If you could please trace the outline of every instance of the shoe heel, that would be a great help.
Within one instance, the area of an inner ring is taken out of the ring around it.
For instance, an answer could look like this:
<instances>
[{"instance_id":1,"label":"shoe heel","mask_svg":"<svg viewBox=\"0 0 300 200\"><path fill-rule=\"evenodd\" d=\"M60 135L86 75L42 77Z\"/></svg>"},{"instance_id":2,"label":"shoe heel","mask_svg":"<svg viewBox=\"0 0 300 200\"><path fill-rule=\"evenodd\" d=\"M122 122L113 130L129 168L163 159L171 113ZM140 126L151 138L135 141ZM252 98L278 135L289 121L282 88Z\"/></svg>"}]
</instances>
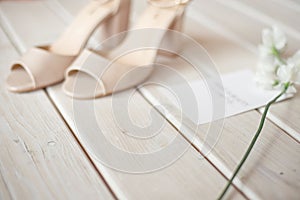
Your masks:
<instances>
[{"instance_id":1,"label":"shoe heel","mask_svg":"<svg viewBox=\"0 0 300 200\"><path fill-rule=\"evenodd\" d=\"M120 4L118 9L114 15L112 16L102 24L100 26L95 32L94 35L95 40L102 46L96 46L95 50L105 51L109 51L111 50L120 44L125 37L125 33L119 36L109 40L109 42L102 42L104 41L112 36L128 30L129 20L130 10L131 4L131 0L120 0Z\"/></svg>"},{"instance_id":2,"label":"shoe heel","mask_svg":"<svg viewBox=\"0 0 300 200\"><path fill-rule=\"evenodd\" d=\"M182 45L181 41L178 40L178 36L177 36L171 32L168 32L164 37L162 42L162 46L169 48L165 50L171 50L169 51L159 50L159 52L158 53L163 56L170 57L174 57L178 56L178 53L180 53ZM185 13L184 11L178 15L171 26L170 25L169 30L173 31L182 32L183 28ZM171 52L172 51L174 52Z\"/></svg>"}]
</instances>

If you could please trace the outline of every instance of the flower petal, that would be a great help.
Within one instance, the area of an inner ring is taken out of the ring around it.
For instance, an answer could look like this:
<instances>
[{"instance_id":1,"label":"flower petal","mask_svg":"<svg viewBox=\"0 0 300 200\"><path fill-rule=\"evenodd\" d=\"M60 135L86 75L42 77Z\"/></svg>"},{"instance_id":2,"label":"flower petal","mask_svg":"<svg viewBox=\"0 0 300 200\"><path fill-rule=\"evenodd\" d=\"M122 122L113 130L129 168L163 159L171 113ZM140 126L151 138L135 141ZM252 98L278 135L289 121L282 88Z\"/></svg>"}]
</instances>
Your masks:
<instances>
[{"instance_id":1,"label":"flower petal","mask_svg":"<svg viewBox=\"0 0 300 200\"><path fill-rule=\"evenodd\" d=\"M284 32L276 26L273 26L273 40L275 48L280 51L281 50L286 46L287 42L287 40Z\"/></svg>"},{"instance_id":2,"label":"flower petal","mask_svg":"<svg viewBox=\"0 0 300 200\"><path fill-rule=\"evenodd\" d=\"M269 29L264 29L262 32L262 42L264 46L269 47L271 48L273 45L273 35L271 30Z\"/></svg>"},{"instance_id":3,"label":"flower petal","mask_svg":"<svg viewBox=\"0 0 300 200\"><path fill-rule=\"evenodd\" d=\"M259 61L257 66L257 70L262 71L272 72L274 73L278 64L278 62L273 54L266 54L262 51L265 51L266 49L262 47L260 49L262 53L261 53Z\"/></svg>"},{"instance_id":4,"label":"flower petal","mask_svg":"<svg viewBox=\"0 0 300 200\"><path fill-rule=\"evenodd\" d=\"M300 73L298 73L295 78L294 83L298 85L300 84Z\"/></svg>"},{"instance_id":5,"label":"flower petal","mask_svg":"<svg viewBox=\"0 0 300 200\"><path fill-rule=\"evenodd\" d=\"M257 74L256 72L255 79L256 83L261 87L265 89L273 89L273 86L275 82L275 77L273 73L262 72L258 72Z\"/></svg>"},{"instance_id":6,"label":"flower petal","mask_svg":"<svg viewBox=\"0 0 300 200\"><path fill-rule=\"evenodd\" d=\"M298 50L289 60L288 58L288 63L294 63L297 69L300 70L300 50Z\"/></svg>"},{"instance_id":7,"label":"flower petal","mask_svg":"<svg viewBox=\"0 0 300 200\"><path fill-rule=\"evenodd\" d=\"M285 65L281 65L278 69L277 71L277 75L279 79L282 83L293 82L294 82L295 77L296 73L295 69L295 65L294 65L290 63L290 64Z\"/></svg>"},{"instance_id":8,"label":"flower petal","mask_svg":"<svg viewBox=\"0 0 300 200\"><path fill-rule=\"evenodd\" d=\"M272 54L271 48L264 45L260 45L259 48L259 54L260 58L263 58L270 55L271 54Z\"/></svg>"}]
</instances>

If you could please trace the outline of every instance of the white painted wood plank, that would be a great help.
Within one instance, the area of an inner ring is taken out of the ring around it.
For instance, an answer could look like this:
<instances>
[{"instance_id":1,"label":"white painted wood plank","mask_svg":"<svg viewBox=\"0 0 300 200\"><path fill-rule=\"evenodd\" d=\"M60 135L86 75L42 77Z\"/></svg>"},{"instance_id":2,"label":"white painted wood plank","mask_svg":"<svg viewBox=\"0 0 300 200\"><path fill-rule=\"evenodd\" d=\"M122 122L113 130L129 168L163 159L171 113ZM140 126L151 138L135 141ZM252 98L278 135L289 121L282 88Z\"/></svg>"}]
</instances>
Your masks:
<instances>
[{"instance_id":1,"label":"white painted wood plank","mask_svg":"<svg viewBox=\"0 0 300 200\"><path fill-rule=\"evenodd\" d=\"M2 173L0 172L1 177L0 178L0 199L3 199L8 200L12 199L12 196L11 196L8 188L6 183L5 182L5 181L2 176Z\"/></svg>"},{"instance_id":2,"label":"white painted wood plank","mask_svg":"<svg viewBox=\"0 0 300 200\"><path fill-rule=\"evenodd\" d=\"M292 199L297 199L299 195L298 191L300 186L299 177L299 166L300 160L297 155L300 153L300 145L293 139L287 136L283 131L267 121L262 134L248 160L235 180L235 184L251 199L279 199L283 198ZM217 143L207 157L213 164L229 178L233 170L241 159L257 128L260 117L259 113L252 111L237 116L226 119L222 133L218 139ZM188 128L184 130L184 134L199 150L203 150L205 139L209 126L205 125L201 125L196 139L193 132L198 127L189 120L185 118L181 121L179 112L173 111L173 117L168 118L178 129L182 123ZM150 86L146 91L141 92L154 104L159 105L159 103L165 105L169 103L166 99L161 97L167 93Z\"/></svg>"},{"instance_id":3,"label":"white painted wood plank","mask_svg":"<svg viewBox=\"0 0 300 200\"><path fill-rule=\"evenodd\" d=\"M108 179L112 181L110 182L114 182L109 184L114 185L115 182L114 179ZM216 49L217 49L218 45L217 45L213 48ZM247 189L243 188L243 192L244 191ZM249 193L248 191L247 194L251 193L251 189ZM223 56L221 54L221 53L217 55ZM219 166L221 168L225 166L222 165L221 167ZM233 58L231 62L234 62ZM123 190L122 189L120 193L122 193ZM229 63L228 66L231 66ZM246 56L247 56L246 52L245 55ZM228 46L232 47L230 45ZM235 65L236 67L238 66L236 65ZM214 39L213 37L212 40ZM99 165L98 167L100 168ZM205 30L204 28L203 30ZM229 44L231 43L227 43ZM208 44L207 46L209 46ZM238 160L237 158L236 160ZM254 195L255 197L255 194Z\"/></svg>"},{"instance_id":4,"label":"white painted wood plank","mask_svg":"<svg viewBox=\"0 0 300 200\"><path fill-rule=\"evenodd\" d=\"M296 11L300 11L300 2L297 0L276 0L278 3L288 8L289 9Z\"/></svg>"},{"instance_id":5,"label":"white painted wood plank","mask_svg":"<svg viewBox=\"0 0 300 200\"><path fill-rule=\"evenodd\" d=\"M250 7L263 14L279 22L284 24L297 31L300 33L300 28L298 19L300 15L300 10L291 9L291 8L286 5L290 4L284 0L269 0L265 1L253 0L243 0L239 2L241 2L249 7Z\"/></svg>"},{"instance_id":6,"label":"white painted wood plank","mask_svg":"<svg viewBox=\"0 0 300 200\"><path fill-rule=\"evenodd\" d=\"M240 180L256 193L259 197L266 198L279 198L278 195L286 195L286 197L294 198L298 197L299 180L298 179L299 159L295 160L299 151L299 144L292 139L286 136L284 132L277 128L273 124L267 123L264 133L261 137L260 146L256 149L257 153L253 153L254 161L248 161L249 165L245 166L244 172L251 171L248 175L240 174ZM243 15L228 10L215 3L203 1L201 12L210 13L209 18L200 14L198 22L193 24L193 28L186 31L191 35L201 34L199 41L208 51L213 60L216 60L221 72L225 72L244 67L244 63L250 63L255 67L257 56L253 53L256 46L246 40L240 44L240 40L246 34L252 30L251 39L255 37L256 32L260 33L261 29L252 29L254 27L245 28L250 24L244 21L240 21L237 19L244 19ZM214 149L214 152L207 157L224 173L229 176L240 159L257 127L259 115L253 111L246 114L228 119L222 136L225 135ZM149 100L154 99L157 103L166 104L170 102L164 102L163 94L158 91L156 87L150 87L143 93ZM187 77L193 78L185 64L177 60L164 63L165 65L171 66ZM236 60L236 65L228 64L232 61L222 56L222 52L229 57ZM196 146L201 147L204 138L200 138L194 142ZM288 171L288 177L279 177L280 170ZM279 138L274 147L269 149L268 140L272 144L275 139L271 138ZM271 184L276 178L278 187L271 186L267 188L262 186ZM298 113L289 120L298 123ZM268 149L266 155L259 155L264 148ZM167 75L155 74L161 78L167 77ZM257 23L257 26L263 26L254 20L253 24ZM183 133L188 137L193 133ZM289 104L290 100L281 104ZM244 139L245 130L248 134ZM240 36L240 38L231 39L236 36ZM217 18L223 21L214 21ZM233 26L235 31L230 31ZM230 25L231 26L227 26L227 20ZM256 163L260 166L255 167ZM242 189L244 193L248 193ZM229 15L229 18L224 17ZM245 146L238 146L242 144Z\"/></svg>"},{"instance_id":7,"label":"white painted wood plank","mask_svg":"<svg viewBox=\"0 0 300 200\"><path fill-rule=\"evenodd\" d=\"M75 0L77 1L71 0L55 0L57 3L59 5L64 9L67 14L71 17L75 16L81 8L89 2L92 0ZM49 3L52 4L54 3ZM57 13L59 13L58 11Z\"/></svg>"},{"instance_id":8,"label":"white painted wood plank","mask_svg":"<svg viewBox=\"0 0 300 200\"><path fill-rule=\"evenodd\" d=\"M300 149L299 144L291 138L286 136L281 130L268 122L264 130L259 142L247 164L239 175L240 179L237 179L236 185L238 185L246 195L253 198L252 193L248 188L255 192L255 194L261 198L276 198L279 194L287 197L294 198L298 196L299 178L299 159L296 159ZM255 131L260 117L258 113L253 111L248 113L227 119L222 134L212 152L207 157L213 163L225 174L229 177L237 163L241 158ZM205 135L208 127L203 126L199 132L199 138L195 139L191 130L195 130L197 127L187 120L182 121L189 129L185 130L184 134L200 149L202 149ZM149 99L153 98L162 104L170 102L164 102L164 98L160 98L163 94L158 92L157 88L152 88L147 91L152 93L150 97L143 93ZM175 126L181 125L180 114L176 119L169 118ZM262 187L268 185L276 179L277 186ZM286 176L279 176L283 172ZM265 154L261 153L266 150Z\"/></svg>"},{"instance_id":9,"label":"white painted wood plank","mask_svg":"<svg viewBox=\"0 0 300 200\"><path fill-rule=\"evenodd\" d=\"M20 95L9 93L6 89L4 84L0 84L0 89L0 179L0 199L83 199L90 198L111 199L113 198L106 186L74 138L72 134L68 129L43 91ZM0 81L3 83L5 78L8 73L11 61L19 56L16 51L3 32L0 29Z\"/></svg>"},{"instance_id":10,"label":"white painted wood plank","mask_svg":"<svg viewBox=\"0 0 300 200\"><path fill-rule=\"evenodd\" d=\"M244 10L239 10L235 7L231 7L231 4L222 3L215 0L207 2L203 0L198 0L196 6L200 14L198 18L196 18L198 22L205 23L206 20L207 25L211 25L215 29L219 28L223 34L234 36L236 39L239 38L239 42L240 46L244 46L246 43L250 44L253 51L256 52L258 44L261 42L261 33L262 29L270 27L275 24L281 28L286 31L287 35L289 41L296 41L297 39L289 30L284 28L282 25L272 21L264 20L253 14L246 13ZM290 42L288 49L289 53L295 52L298 48L299 44ZM206 6L200 6L204 4ZM227 33L229 30L230 34ZM214 14L219 13L221 14Z\"/></svg>"},{"instance_id":11,"label":"white painted wood plank","mask_svg":"<svg viewBox=\"0 0 300 200\"><path fill-rule=\"evenodd\" d=\"M289 26L284 23L277 20L265 14L260 12L254 8L248 6L239 1L233 0L229 0L224 3L224 1L217 0L218 2L222 4L230 7L235 10L239 12L241 12L245 15L257 20L257 21L261 21L268 24L275 24L279 26L280 26L293 37L299 40L300 36L299 37L299 32L292 27Z\"/></svg>"},{"instance_id":12,"label":"white painted wood plank","mask_svg":"<svg viewBox=\"0 0 300 200\"><path fill-rule=\"evenodd\" d=\"M200 197L204 199L215 199L226 182L215 169L205 159L201 158L200 154L191 147L182 157L168 167L159 170L154 172L142 174L131 174L119 172L104 166L94 156L95 153L90 149L90 144L85 142L87 139L84 132L76 132L77 136L93 159L98 168L119 198L136 199L197 199ZM111 105L112 98L109 96L95 101L95 111L97 116L99 116L98 125L107 139L118 148L128 152L149 154L153 152L159 151L172 142L175 137L181 137L175 129L167 123L158 135L152 138L145 140L134 139L124 134L115 122ZM151 107L137 92L131 99L132 104L129 109L133 121L140 126L151 123L151 119L149 115ZM59 85L49 90L54 102L58 102L59 109L69 123L73 130L77 130L72 114L74 111L72 107L72 100L65 97ZM242 198L235 190L227 194L230 195L229 199ZM154 113L153 119L165 121L165 119ZM95 136L92 140L99 141ZM156 162L163 162L161 159ZM185 142L183 138L181 142Z\"/></svg>"},{"instance_id":13,"label":"white painted wood plank","mask_svg":"<svg viewBox=\"0 0 300 200\"><path fill-rule=\"evenodd\" d=\"M230 20L235 29L240 31L241 33L221 31L226 27L222 26L218 29L209 20L209 18L202 18L202 15L198 16L203 26L199 26L198 30L186 30L203 44L217 63L221 71L223 72L241 68L241 66L248 68L256 65L256 55L252 53L256 50L255 44L249 42L243 38L244 34L251 36L251 39L256 42L260 40L260 30L267 25L259 23L255 20L249 20L236 24L236 19L239 19L241 13L229 12L223 15L217 15L214 13L223 13L223 8L219 12L215 10L221 7L220 6L208 8L209 2L203 2L202 10L208 10L212 15L227 19L225 16L231 16ZM276 158L276 155L281 155L282 158L291 151L296 150L298 153L299 149L295 142L289 138L285 138L279 142L279 146L285 147L286 143L291 145L289 150L284 148L283 153L279 152L271 153L267 159L268 160L264 165L263 169L266 171L270 170L275 174L279 172L283 161L279 161L272 164L273 168L269 169L268 167L273 161L272 157ZM293 173L289 173L287 177L280 178L283 190L278 190L278 194L285 189L285 194L290 194L292 198L296 195L298 185ZM261 196L266 197L272 196L273 187L271 187L267 194L263 194L264 191L260 190L260 186L252 183L251 188ZM229 172L232 170L230 170L236 165L228 166L227 162L224 166L225 159L220 162L219 168ZM298 165L298 161L289 163L292 163L284 171L295 172ZM264 177L261 181L261 186L271 181L270 177ZM208 157L215 163L219 162L214 154ZM283 183L288 181L293 182L294 186L292 189L287 186L289 185ZM276 133L278 130L273 125L269 125L272 127L272 133ZM253 27L248 24L249 21L256 27L261 27L253 30ZM254 112L250 114L257 117L251 117L258 119L259 115ZM292 49L298 48L298 44L292 44ZM178 64L178 69L179 67L182 73L183 65ZM190 71L186 70L187 76L192 76ZM173 66L177 61L166 63ZM231 54L238 55L238 58L230 56ZM255 123L253 123L252 129L256 128ZM209 31L202 31L208 28L212 29ZM161 94L156 96L157 99L163 95ZM293 159L294 154L293 156L289 157L289 161ZM186 27L191 27L195 28L191 24ZM250 137L245 140L250 142ZM241 159L240 158L236 158L235 162ZM232 155L228 155L228 158L232 158ZM294 38L293 34L288 37ZM296 123L297 117L293 118ZM235 38L236 35L242 38ZM249 31L244 29L248 27ZM221 37L225 34L227 37ZM226 174L230 177L230 173ZM253 175L260 177L260 173L259 175ZM293 190L289 193L289 189ZM247 148L245 144L244 149Z\"/></svg>"},{"instance_id":14,"label":"white painted wood plank","mask_svg":"<svg viewBox=\"0 0 300 200\"><path fill-rule=\"evenodd\" d=\"M300 152L300 148L299 143L295 142L292 138L286 136L283 131L276 127L271 123L267 121L263 132L252 153L238 177L245 184L259 196L263 199L279 199L284 198L291 199L295 199L299 198L299 190L300 184L299 179L300 175L299 171L300 161L297 156ZM232 170L237 166L256 131L261 116L255 112L250 112L239 116L228 119L225 124L223 133L214 149L215 156L219 157L226 167ZM212 155L208 155L209 159Z\"/></svg>"},{"instance_id":15,"label":"white painted wood plank","mask_svg":"<svg viewBox=\"0 0 300 200\"><path fill-rule=\"evenodd\" d=\"M187 198L192 199L204 198L212 199L217 197L218 193L226 183L225 179L205 159L199 159L200 154L191 147L179 160L169 167L150 174L135 175L118 172L105 167L95 159L94 160L99 170L103 175L119 198L138 199L168 198L177 199ZM120 148L136 152L146 152L158 150L163 147L178 134L176 130L167 123L160 135L148 141L137 141L126 137L118 128L114 122L113 118L113 114L110 106L111 102L111 97L106 97L96 101L96 108L97 116L101 116L99 122L106 137L112 142ZM40 18L46 18L51 20L51 26L46 26L42 23L38 23L38 17L34 24L26 29L20 29L17 19L26 19L29 14L30 5L26 4L27 9L23 9L25 5L15 4L1 4L3 14L9 22L13 31L18 39L14 38L14 41L20 41L23 43L15 45L27 47L31 46L34 40L39 41L43 41L43 37L35 38L26 35L27 31L32 30L44 30L45 35L49 34L54 35L61 30L47 28L50 27L60 27L55 25L62 23L61 20L56 20L56 16L51 16L42 6L39 14ZM71 99L67 97L61 92L60 85L48 89L52 98L65 118L74 130L72 103ZM133 99L136 106L130 107L130 109L138 123L147 123L150 118L145 116L151 108L149 104L138 94ZM89 144L84 142L85 133L76 132L76 135L80 140L90 155L94 155L89 150ZM235 190L230 193L228 198L238 199L243 198ZM10 14L14 10L14 15ZM181 142L186 142L183 138ZM159 118L164 121L163 117Z\"/></svg>"},{"instance_id":16,"label":"white painted wood plank","mask_svg":"<svg viewBox=\"0 0 300 200\"><path fill-rule=\"evenodd\" d=\"M69 15L75 16L76 14L82 6L89 2L91 0L75 0L77 1L71 0L54 0L56 1L64 8L65 12ZM131 9L130 18L132 19L136 19L137 16L138 18L138 13L142 11L143 9L147 4L147 2L145 1L139 1L133 0L131 5Z\"/></svg>"},{"instance_id":17,"label":"white painted wood plank","mask_svg":"<svg viewBox=\"0 0 300 200\"><path fill-rule=\"evenodd\" d=\"M242 47L249 46L248 51L249 49L248 57L244 57L240 59L245 63L251 63L253 68L255 68L257 60L257 47L261 40L261 32L263 28L269 27L273 25L271 22L267 23L248 16L249 15L244 15L244 11L238 11L222 4L220 4L214 1L205 2L206 8L196 7L205 15L197 20L215 30L223 30L222 34L228 36L226 35L231 35L231 37L240 38L235 40L243 50ZM278 125L285 130L294 138L299 142L300 133L300 124L298 123L300 115L297 111L297 106L299 101L298 94L296 94L295 98L289 100L278 104L273 106L271 113L268 117ZM288 39L288 43L287 54L291 55L300 49L300 44L299 40L291 35L290 32L282 27L286 31ZM215 12L221 13L228 17L223 17L220 15L215 15ZM296 109L285 109L287 108L291 108L292 105ZM287 119L286 117L287 115L292 117ZM224 71L222 66L221 71ZM224 68L228 69L228 66ZM201 3L201 0L198 2Z\"/></svg>"},{"instance_id":18,"label":"white painted wood plank","mask_svg":"<svg viewBox=\"0 0 300 200\"><path fill-rule=\"evenodd\" d=\"M268 116L268 118L281 128L287 132L292 137L297 141L300 143L300 123L299 125L300 117L299 111L300 109L299 104L300 100L300 96L299 92L293 97L294 98L286 102L282 102L277 104L273 106ZM299 90L299 86L295 88L297 88L298 92ZM262 113L263 111L261 108L260 112Z\"/></svg>"}]
</instances>

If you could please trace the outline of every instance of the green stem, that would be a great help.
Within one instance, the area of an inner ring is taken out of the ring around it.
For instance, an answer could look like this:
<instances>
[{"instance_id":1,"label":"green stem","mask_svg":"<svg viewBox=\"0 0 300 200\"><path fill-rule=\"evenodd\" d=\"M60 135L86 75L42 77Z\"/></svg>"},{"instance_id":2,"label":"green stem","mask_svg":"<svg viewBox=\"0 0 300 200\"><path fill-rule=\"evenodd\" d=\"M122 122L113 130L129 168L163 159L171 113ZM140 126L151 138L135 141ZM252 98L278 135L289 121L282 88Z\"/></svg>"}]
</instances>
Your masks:
<instances>
[{"instance_id":1,"label":"green stem","mask_svg":"<svg viewBox=\"0 0 300 200\"><path fill-rule=\"evenodd\" d=\"M249 146L247 150L239 164L235 170L231 178L228 182L226 186L221 194L218 198L218 200L219 200L223 199L225 195L232 183L234 179L240 170L244 163L248 157L258 138L262 130L266 117L268 111L271 105L277 101L283 94L285 94L290 85L290 83L286 83L281 93L268 103L266 106L262 116L260 122L258 129Z\"/></svg>"},{"instance_id":2,"label":"green stem","mask_svg":"<svg viewBox=\"0 0 300 200\"><path fill-rule=\"evenodd\" d=\"M286 61L282 59L280 53L276 48L277 47L273 47L272 49L272 53L282 64L286 64Z\"/></svg>"}]
</instances>

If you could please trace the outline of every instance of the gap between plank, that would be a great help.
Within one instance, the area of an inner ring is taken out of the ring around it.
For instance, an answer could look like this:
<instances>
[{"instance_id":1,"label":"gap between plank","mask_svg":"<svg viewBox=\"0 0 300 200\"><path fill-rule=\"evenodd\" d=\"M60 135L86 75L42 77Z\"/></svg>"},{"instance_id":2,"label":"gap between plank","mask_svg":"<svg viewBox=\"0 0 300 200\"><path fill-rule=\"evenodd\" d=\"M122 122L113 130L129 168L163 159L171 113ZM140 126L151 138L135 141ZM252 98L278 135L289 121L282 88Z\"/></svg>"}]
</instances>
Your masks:
<instances>
[{"instance_id":1,"label":"gap between plank","mask_svg":"<svg viewBox=\"0 0 300 200\"><path fill-rule=\"evenodd\" d=\"M115 193L104 178L100 171L97 168L87 152L85 150L76 136L64 118L51 97L45 89L44 91L53 106L60 116L60 117L64 122L76 140L80 147L91 163L112 194L114 198L118 199L117 198ZM166 119L168 123L180 133L183 138L191 144L193 148L203 156L221 175L227 180L229 179L230 174L230 170L227 169L225 165L216 158L212 159L213 160L219 163L220 163L219 167L219 168L213 164L211 160L210 160L205 156L200 151L195 145L188 140L184 134L177 129L171 121L170 121L158 111L160 115L162 115L164 119ZM254 192L249 189L246 186L244 187L241 186L244 186L237 178L232 186L245 198L248 199L253 197L257 197ZM21 44L23 43L13 40L10 36L9 32L12 32L9 24L5 24L7 27L7 32L4 26L3 28L4 30L9 39L20 55L22 51L22 49L27 49ZM223 171L227 172L229 172L225 174L221 172L220 168L224 168L223 169ZM240 186L244 191L243 191L242 191L235 185L240 185ZM153 107L156 111L157 109L150 103L151 107ZM244 193L245 190L247 194L250 197L246 197L245 191ZM146 98L142 95L145 100L149 103ZM5 22L6 21L2 19L2 23L3 21ZM3 18L5 16L0 16L1 17ZM220 166L221 164L223 166L221 167ZM19 37L14 37L17 38ZM227 176L225 175L228 174Z\"/></svg>"},{"instance_id":2,"label":"gap between plank","mask_svg":"<svg viewBox=\"0 0 300 200\"><path fill-rule=\"evenodd\" d=\"M283 23L279 21L277 21L273 19L267 15L261 12L254 9L254 8L244 4L242 2L234 0L229 0L224 3L223 1L217 0L218 3L230 8L231 8L236 11L247 16L256 20L259 21L263 22L267 24L278 24L285 28L288 33L292 36L297 39L300 39L299 32L293 28L288 25L286 25Z\"/></svg>"},{"instance_id":3,"label":"gap between plank","mask_svg":"<svg viewBox=\"0 0 300 200\"><path fill-rule=\"evenodd\" d=\"M270 121L276 126L280 129L285 132L298 143L300 143L300 137L299 133L292 128L287 125L280 120L280 119L275 116L270 112L267 117L269 120ZM257 109L258 112L262 114L264 110L262 109L264 108L259 108L261 109Z\"/></svg>"},{"instance_id":4,"label":"gap between plank","mask_svg":"<svg viewBox=\"0 0 300 200\"><path fill-rule=\"evenodd\" d=\"M51 97L49 95L47 91L45 91L47 95L50 100L61 117L64 121L67 126L73 135L74 137L75 135L68 125L63 117L57 108ZM86 155L93 165L95 167L93 162L91 160L87 153L86 153L84 149L81 145L81 144L75 136L75 140L76 139L78 143L81 147ZM192 144L192 145L202 156L202 153ZM213 165L217 170L218 171L227 179L225 175L221 172ZM169 123L171 125L175 128L172 123L173 122L171 122L167 119L166 119ZM188 140L179 130L178 132L187 140ZM242 192L234 185L235 188L243 194L245 193ZM13 46L17 48L15 49L18 49L14 43L13 42ZM146 98L142 95L147 102L149 103ZM206 157L203 157L207 160L211 163ZM158 112L165 118L159 111ZM102 177L101 172L99 175ZM155 108L153 109L156 109L153 105L151 106ZM107 184L105 180L104 182ZM7 34L6 31L5 33ZM9 38L10 40L10 37ZM114 196L114 193L113 194Z\"/></svg>"},{"instance_id":5,"label":"gap between plank","mask_svg":"<svg viewBox=\"0 0 300 200\"><path fill-rule=\"evenodd\" d=\"M173 122L168 119L157 107L153 105L149 99L137 88L138 93L143 97L145 101L161 115L177 132L191 145L193 149L201 155L207 161L228 181L230 177L228 177L209 159L201 152L193 142L189 140L187 136L173 124ZM232 185L237 191L241 193L241 194L244 198L249 200L250 198L246 196L246 194L238 187L235 185L237 181L238 182L240 186L241 182L237 177L236 179ZM255 195L251 195L252 199L254 196L257 200L257 197L253 191L249 189L245 186L243 189L248 191L248 193L250 192L254 194ZM229 171L225 165L223 164L222 164L224 168L226 168L227 169L223 171ZM214 160L218 160L217 162L220 163L219 159L215 158Z\"/></svg>"},{"instance_id":6,"label":"gap between plank","mask_svg":"<svg viewBox=\"0 0 300 200\"><path fill-rule=\"evenodd\" d=\"M51 97L46 89L44 89L44 91L46 95L50 101L56 111L65 124L72 135L75 139L77 143L80 147L84 153L84 154L89 161L92 165L95 170L97 171L99 176L105 184L110 192L111 192L112 196L116 199L118 199L115 193L108 183L104 177L98 169L92 159L87 152L80 142L76 135L71 128L65 119L60 111Z\"/></svg>"},{"instance_id":7,"label":"gap between plank","mask_svg":"<svg viewBox=\"0 0 300 200\"><path fill-rule=\"evenodd\" d=\"M193 147L197 151L210 163L211 163L213 167L227 179L228 179L226 175L221 171L205 156L200 151L185 135L176 128L172 122L173 121L168 120L161 112L148 101L147 97L145 97L139 90L139 92L143 97L151 106L152 107L163 117L167 120L169 124L183 136L185 140L187 140ZM246 198L249 198L234 184L233 186ZM274 121L270 120L269 120L271 123L278 127L286 133L288 134L286 135L291 135L288 133L276 124L275 123ZM245 41L243 40L238 40L234 42L236 42L241 46L246 46L241 44L241 41ZM228 32L228 35L234 36L232 32ZM245 42L244 44L248 43L249 44L248 47L251 46L252 46L252 44L251 44L246 41ZM262 114L258 111L260 110L256 110L256 113L257 111L260 115ZM253 49L254 49L254 45L253 45ZM51 98L50 96L49 98ZM293 139L295 139L294 137ZM231 39L232 41L232 38Z\"/></svg>"},{"instance_id":8,"label":"gap between plank","mask_svg":"<svg viewBox=\"0 0 300 200\"><path fill-rule=\"evenodd\" d=\"M90 157L77 138L67 122L66 121L61 113L58 109L56 105L51 97L48 93L46 89L43 89L44 94L45 94L52 105L53 105L54 109L59 116L62 120L74 138L79 147L90 163L99 176L100 178L104 183L112 195L114 199L118 199L115 193L104 178L100 171L99 171ZM8 24L6 24L7 21L5 20L3 14L2 16L1 8L0 11L0 27L3 31L9 41L15 49L19 55L21 54L22 50L23 47L20 48L16 41L13 40L10 35L9 32L13 32L10 29ZM6 187L7 187L7 185L5 181L3 180ZM11 193L8 188L9 194L11 197ZM1 178L2 177L3 177L1 173L0 171ZM15 37L13 38L17 38L19 37Z\"/></svg>"},{"instance_id":9,"label":"gap between plank","mask_svg":"<svg viewBox=\"0 0 300 200\"><path fill-rule=\"evenodd\" d=\"M217 21L210 18L205 15L199 13L197 14L202 16L199 18L192 18L195 20L213 30L219 31L222 30L223 34L224 37L240 46L241 47L246 49L252 53L256 53L257 51L254 44L251 43L243 39L233 32L229 30L225 27L221 25ZM271 114L269 114L268 116L267 114L267 119L274 125L279 128L290 137L294 140L299 143L300 142L300 138L299 133L292 128L287 125L283 122L277 117ZM256 109L254 110L260 114L261 115L262 114L260 110L261 108L260 109ZM201 19L201 21L198 20Z\"/></svg>"}]
</instances>

